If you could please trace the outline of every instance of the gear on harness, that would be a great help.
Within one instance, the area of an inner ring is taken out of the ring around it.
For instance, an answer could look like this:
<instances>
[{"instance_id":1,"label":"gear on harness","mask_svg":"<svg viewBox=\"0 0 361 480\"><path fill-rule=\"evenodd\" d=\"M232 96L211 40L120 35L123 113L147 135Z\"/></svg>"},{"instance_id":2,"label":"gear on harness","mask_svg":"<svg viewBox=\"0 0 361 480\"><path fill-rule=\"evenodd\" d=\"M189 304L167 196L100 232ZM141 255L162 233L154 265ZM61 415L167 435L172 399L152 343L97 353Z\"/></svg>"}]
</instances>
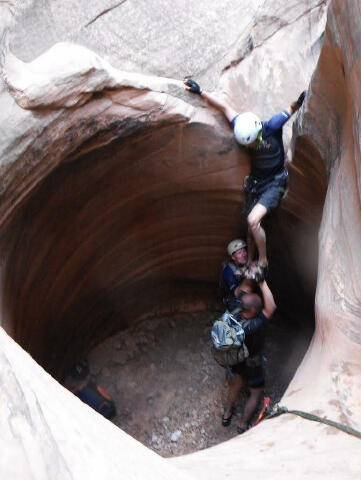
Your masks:
<instances>
[{"instance_id":1,"label":"gear on harness","mask_svg":"<svg viewBox=\"0 0 361 480\"><path fill-rule=\"evenodd\" d=\"M202 90L200 86L197 82L190 78L185 78L184 80L184 84L189 87L189 90L193 93L199 94L199 96L202 92Z\"/></svg>"},{"instance_id":2,"label":"gear on harness","mask_svg":"<svg viewBox=\"0 0 361 480\"><path fill-rule=\"evenodd\" d=\"M299 410L290 410L284 406L280 406L279 404L275 404L271 410L270 414L267 414L266 419L272 418L286 413L293 414L301 417L308 420L314 421L325 424L338 429L346 433L354 436L361 439L361 432L354 429L353 428L343 424L317 416L317 415L306 412Z\"/></svg>"}]
</instances>

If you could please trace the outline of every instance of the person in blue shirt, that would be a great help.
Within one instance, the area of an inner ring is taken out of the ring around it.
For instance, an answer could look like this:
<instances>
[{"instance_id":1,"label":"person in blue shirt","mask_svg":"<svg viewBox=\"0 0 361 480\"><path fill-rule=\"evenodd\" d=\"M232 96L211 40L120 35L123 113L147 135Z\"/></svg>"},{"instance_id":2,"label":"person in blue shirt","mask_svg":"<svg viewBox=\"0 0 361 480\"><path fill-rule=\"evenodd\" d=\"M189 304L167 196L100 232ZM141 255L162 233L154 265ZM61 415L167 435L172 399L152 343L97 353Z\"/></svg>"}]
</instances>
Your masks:
<instances>
[{"instance_id":1,"label":"person in blue shirt","mask_svg":"<svg viewBox=\"0 0 361 480\"><path fill-rule=\"evenodd\" d=\"M222 295L222 299L227 308L231 313L242 308L242 295L245 293L255 292L257 282L261 280L257 266L248 266L248 262L247 243L242 239L234 239L227 245L227 252L229 256L228 260L223 263L220 281L220 287Z\"/></svg>"},{"instance_id":2,"label":"person in blue shirt","mask_svg":"<svg viewBox=\"0 0 361 480\"><path fill-rule=\"evenodd\" d=\"M245 212L247 216L248 230L248 257L251 262L254 258L256 246L258 251L258 267L266 274L268 263L266 248L266 235L261 223L266 214L277 208L286 191L288 175L285 165L285 155L282 137L282 128L285 123L301 106L305 97L304 91L297 100L291 104L289 108L273 116L267 121L262 122L253 112L239 113L226 103L215 96L202 90L198 83L188 77L184 82L186 89L199 95L224 114L231 124L237 142L246 147L251 159L251 170L245 181Z\"/></svg>"}]
</instances>

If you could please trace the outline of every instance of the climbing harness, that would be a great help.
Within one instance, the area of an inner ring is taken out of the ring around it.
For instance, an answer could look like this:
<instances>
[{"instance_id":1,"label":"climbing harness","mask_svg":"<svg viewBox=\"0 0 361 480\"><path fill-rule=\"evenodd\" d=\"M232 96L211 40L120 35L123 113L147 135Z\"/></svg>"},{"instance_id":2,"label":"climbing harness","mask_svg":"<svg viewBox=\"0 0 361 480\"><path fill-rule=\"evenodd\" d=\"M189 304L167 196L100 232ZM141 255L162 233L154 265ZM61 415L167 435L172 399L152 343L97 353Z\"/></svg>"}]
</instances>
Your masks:
<instances>
[{"instance_id":1,"label":"climbing harness","mask_svg":"<svg viewBox=\"0 0 361 480\"><path fill-rule=\"evenodd\" d=\"M271 418L287 413L293 414L301 417L305 419L322 423L338 429L346 433L354 436L361 439L361 432L358 431L346 425L324 418L318 416L310 413L298 410L289 410L287 407L276 404L270 412L265 418L267 419Z\"/></svg>"}]
</instances>

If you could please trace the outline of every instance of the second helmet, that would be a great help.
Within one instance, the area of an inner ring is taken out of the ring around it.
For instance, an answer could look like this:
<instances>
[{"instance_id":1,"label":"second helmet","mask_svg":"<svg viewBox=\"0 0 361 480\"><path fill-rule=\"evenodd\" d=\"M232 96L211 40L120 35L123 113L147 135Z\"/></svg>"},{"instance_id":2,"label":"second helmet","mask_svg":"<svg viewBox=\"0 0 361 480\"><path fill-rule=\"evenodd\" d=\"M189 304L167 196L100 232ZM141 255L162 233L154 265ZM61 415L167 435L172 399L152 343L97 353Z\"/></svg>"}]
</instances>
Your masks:
<instances>
[{"instance_id":1,"label":"second helmet","mask_svg":"<svg viewBox=\"0 0 361 480\"><path fill-rule=\"evenodd\" d=\"M227 247L227 251L229 255L230 256L231 256L237 251L243 248L246 248L247 246L246 242L244 240L240 239L235 239L230 242Z\"/></svg>"}]
</instances>

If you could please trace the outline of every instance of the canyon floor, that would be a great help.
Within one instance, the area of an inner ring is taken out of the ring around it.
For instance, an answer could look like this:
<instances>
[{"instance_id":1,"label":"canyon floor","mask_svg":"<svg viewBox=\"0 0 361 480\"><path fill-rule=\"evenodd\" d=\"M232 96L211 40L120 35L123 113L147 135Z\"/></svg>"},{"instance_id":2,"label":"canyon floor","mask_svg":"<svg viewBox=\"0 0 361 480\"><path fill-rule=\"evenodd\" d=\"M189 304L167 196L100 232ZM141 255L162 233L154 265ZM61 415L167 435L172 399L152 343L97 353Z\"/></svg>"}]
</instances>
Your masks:
<instances>
[{"instance_id":1,"label":"canyon floor","mask_svg":"<svg viewBox=\"0 0 361 480\"><path fill-rule=\"evenodd\" d=\"M121 332L108 339L92 351L89 358L91 377L107 391L115 401L117 413L112 421L123 430L148 447L165 457L182 455L206 448L229 439L238 434L236 429L246 396L246 392L241 392L231 425L225 428L220 424L227 393L226 371L213 360L210 348L210 331L213 322L221 312L200 312L175 315L171 317L153 319ZM278 402L290 381L306 350L310 339L310 331L307 336L291 319L280 318L276 315L268 326L265 351L266 363L266 382L265 391L273 403Z\"/></svg>"}]
</instances>

